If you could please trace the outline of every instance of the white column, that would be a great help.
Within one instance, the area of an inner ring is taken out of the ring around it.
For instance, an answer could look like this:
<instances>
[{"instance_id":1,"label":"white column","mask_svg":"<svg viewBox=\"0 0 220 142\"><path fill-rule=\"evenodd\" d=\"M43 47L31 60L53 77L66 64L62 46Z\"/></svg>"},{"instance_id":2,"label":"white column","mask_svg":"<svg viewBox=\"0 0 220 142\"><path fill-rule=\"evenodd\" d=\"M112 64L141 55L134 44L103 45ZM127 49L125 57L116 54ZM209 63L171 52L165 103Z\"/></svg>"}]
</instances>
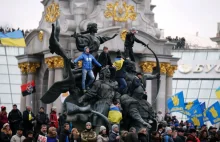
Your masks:
<instances>
[{"instance_id":1,"label":"white column","mask_svg":"<svg viewBox=\"0 0 220 142\"><path fill-rule=\"evenodd\" d=\"M25 98L22 94L20 100L20 111L23 112L25 110L26 106L26 96ZM27 74L22 74L21 76L22 84L26 84L27 82Z\"/></svg>"},{"instance_id":2,"label":"white column","mask_svg":"<svg viewBox=\"0 0 220 142\"><path fill-rule=\"evenodd\" d=\"M160 80L161 80L160 85L160 87L158 95L156 99L156 111L158 112L159 110L162 111L163 115L165 113L166 101L166 75L161 75Z\"/></svg>"},{"instance_id":3,"label":"white column","mask_svg":"<svg viewBox=\"0 0 220 142\"><path fill-rule=\"evenodd\" d=\"M167 76L166 81L166 102L167 100L168 99L172 96L172 77ZM168 108L166 104L166 112L168 112Z\"/></svg>"},{"instance_id":4,"label":"white column","mask_svg":"<svg viewBox=\"0 0 220 142\"><path fill-rule=\"evenodd\" d=\"M33 111L35 108L32 107L34 106L33 103L35 101L33 95L34 97L34 93L30 94L32 95L27 95L26 98L26 106L31 106ZM31 82L31 81L35 80L35 74L33 73L28 73L27 82Z\"/></svg>"},{"instance_id":5,"label":"white column","mask_svg":"<svg viewBox=\"0 0 220 142\"><path fill-rule=\"evenodd\" d=\"M51 68L49 68L49 72L48 83L48 89L52 86L54 82L54 78L55 70ZM51 104L47 104L47 111L46 109L47 114L49 114L51 110L52 106L52 102Z\"/></svg>"},{"instance_id":6,"label":"white column","mask_svg":"<svg viewBox=\"0 0 220 142\"><path fill-rule=\"evenodd\" d=\"M60 81L63 80L63 69L61 68L56 68L55 71L55 75L54 82ZM56 106L57 108L57 113L60 113L62 109L62 105L61 98L60 96L53 102L53 106Z\"/></svg>"}]
</instances>

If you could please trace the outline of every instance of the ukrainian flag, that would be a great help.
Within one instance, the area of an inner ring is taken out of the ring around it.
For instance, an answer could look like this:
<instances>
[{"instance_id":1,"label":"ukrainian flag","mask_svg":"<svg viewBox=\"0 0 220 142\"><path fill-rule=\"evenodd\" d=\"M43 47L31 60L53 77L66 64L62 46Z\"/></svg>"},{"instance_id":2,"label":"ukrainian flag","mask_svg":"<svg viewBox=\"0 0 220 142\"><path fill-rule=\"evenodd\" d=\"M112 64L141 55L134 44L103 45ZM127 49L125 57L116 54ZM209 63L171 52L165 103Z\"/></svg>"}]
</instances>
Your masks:
<instances>
[{"instance_id":1,"label":"ukrainian flag","mask_svg":"<svg viewBox=\"0 0 220 142\"><path fill-rule=\"evenodd\" d=\"M167 104L168 108L170 111L171 112L177 112L181 111L180 112L184 110L184 98L183 93L182 91L178 93L173 96L167 100Z\"/></svg>"},{"instance_id":2,"label":"ukrainian flag","mask_svg":"<svg viewBox=\"0 0 220 142\"><path fill-rule=\"evenodd\" d=\"M219 100L220 98L220 87L217 88L215 94L216 92L216 96Z\"/></svg>"},{"instance_id":3,"label":"ukrainian flag","mask_svg":"<svg viewBox=\"0 0 220 142\"><path fill-rule=\"evenodd\" d=\"M5 34L1 32L0 33L0 42L2 45L9 46L23 47L27 47L26 46L24 38L22 31L18 30L17 31L11 32Z\"/></svg>"}]
</instances>

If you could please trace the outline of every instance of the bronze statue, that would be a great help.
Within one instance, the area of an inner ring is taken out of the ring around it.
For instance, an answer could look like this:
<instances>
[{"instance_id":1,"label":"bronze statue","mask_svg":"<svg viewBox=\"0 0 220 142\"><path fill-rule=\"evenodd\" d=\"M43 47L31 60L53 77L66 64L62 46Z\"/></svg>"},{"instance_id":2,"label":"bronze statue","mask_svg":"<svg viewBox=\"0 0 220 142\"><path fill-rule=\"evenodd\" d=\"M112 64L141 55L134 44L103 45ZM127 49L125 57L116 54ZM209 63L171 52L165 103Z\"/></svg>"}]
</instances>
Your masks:
<instances>
[{"instance_id":1,"label":"bronze statue","mask_svg":"<svg viewBox=\"0 0 220 142\"><path fill-rule=\"evenodd\" d=\"M88 46L90 48L90 52L96 59L98 56L97 50L98 51L101 43L102 45L103 43L116 37L119 34L115 34L111 37L107 37L103 36L104 37L98 36L96 34L98 30L97 25L96 23L89 23L87 26L87 31L83 32L80 33L82 34L77 33L73 33L75 34L71 36L76 39L76 46L78 50L82 52L84 51L84 47Z\"/></svg>"}]
</instances>

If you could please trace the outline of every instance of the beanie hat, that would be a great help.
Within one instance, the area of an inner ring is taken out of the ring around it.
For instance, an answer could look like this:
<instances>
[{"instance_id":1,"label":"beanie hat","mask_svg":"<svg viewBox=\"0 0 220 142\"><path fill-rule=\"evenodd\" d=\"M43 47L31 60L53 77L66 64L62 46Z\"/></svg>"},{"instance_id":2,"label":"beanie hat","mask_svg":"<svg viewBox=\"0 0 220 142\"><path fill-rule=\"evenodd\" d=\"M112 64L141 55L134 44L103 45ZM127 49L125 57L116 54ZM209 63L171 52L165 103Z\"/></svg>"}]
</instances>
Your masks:
<instances>
[{"instance_id":1,"label":"beanie hat","mask_svg":"<svg viewBox=\"0 0 220 142\"><path fill-rule=\"evenodd\" d=\"M169 127L166 127L165 130L166 133L171 130L173 130Z\"/></svg>"},{"instance_id":2,"label":"beanie hat","mask_svg":"<svg viewBox=\"0 0 220 142\"><path fill-rule=\"evenodd\" d=\"M22 131L25 130L21 127L20 127L16 130L20 130Z\"/></svg>"},{"instance_id":3,"label":"beanie hat","mask_svg":"<svg viewBox=\"0 0 220 142\"><path fill-rule=\"evenodd\" d=\"M28 130L27 135L32 134L34 134L33 131L29 131Z\"/></svg>"},{"instance_id":4,"label":"beanie hat","mask_svg":"<svg viewBox=\"0 0 220 142\"><path fill-rule=\"evenodd\" d=\"M101 126L100 128L100 132L103 132L101 131L106 130L106 127L105 126Z\"/></svg>"},{"instance_id":5,"label":"beanie hat","mask_svg":"<svg viewBox=\"0 0 220 142\"><path fill-rule=\"evenodd\" d=\"M5 110L7 108L5 106L1 106L1 110Z\"/></svg>"},{"instance_id":6,"label":"beanie hat","mask_svg":"<svg viewBox=\"0 0 220 142\"><path fill-rule=\"evenodd\" d=\"M112 130L114 130L114 129L119 127L117 126L119 125L116 124L112 125Z\"/></svg>"},{"instance_id":7,"label":"beanie hat","mask_svg":"<svg viewBox=\"0 0 220 142\"><path fill-rule=\"evenodd\" d=\"M87 122L86 125L88 125L92 126L91 122Z\"/></svg>"},{"instance_id":8,"label":"beanie hat","mask_svg":"<svg viewBox=\"0 0 220 142\"><path fill-rule=\"evenodd\" d=\"M3 125L3 128L5 128L6 126L10 126L8 125L10 124L6 123Z\"/></svg>"}]
</instances>

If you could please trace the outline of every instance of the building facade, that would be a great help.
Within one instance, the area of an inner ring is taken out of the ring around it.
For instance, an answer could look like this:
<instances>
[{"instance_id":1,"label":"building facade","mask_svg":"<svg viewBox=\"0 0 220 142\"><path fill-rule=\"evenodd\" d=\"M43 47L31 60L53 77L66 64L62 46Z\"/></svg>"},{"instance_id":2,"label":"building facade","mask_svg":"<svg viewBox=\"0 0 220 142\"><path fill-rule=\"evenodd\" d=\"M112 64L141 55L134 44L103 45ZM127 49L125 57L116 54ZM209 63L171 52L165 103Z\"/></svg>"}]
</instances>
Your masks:
<instances>
[{"instance_id":1,"label":"building facade","mask_svg":"<svg viewBox=\"0 0 220 142\"><path fill-rule=\"evenodd\" d=\"M18 108L20 108L20 104L21 88L20 90L21 82L21 74L20 70L18 66L18 62L15 56L22 55L24 54L24 48L12 47L6 47L0 46L0 105L6 106L8 112L12 109L12 105L15 104L17 104Z\"/></svg>"}]
</instances>

